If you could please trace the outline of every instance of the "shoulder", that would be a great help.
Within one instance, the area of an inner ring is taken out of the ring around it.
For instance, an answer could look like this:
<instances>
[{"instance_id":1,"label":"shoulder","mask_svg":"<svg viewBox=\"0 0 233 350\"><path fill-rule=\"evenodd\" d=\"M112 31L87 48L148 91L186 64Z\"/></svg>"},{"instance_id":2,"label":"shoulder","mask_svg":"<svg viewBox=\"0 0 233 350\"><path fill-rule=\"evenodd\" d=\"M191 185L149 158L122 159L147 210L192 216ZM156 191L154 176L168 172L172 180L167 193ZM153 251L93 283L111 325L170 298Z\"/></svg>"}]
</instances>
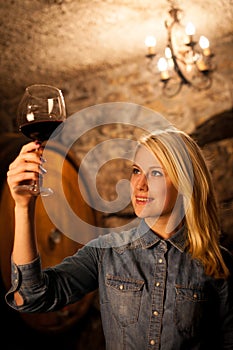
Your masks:
<instances>
[{"instance_id":1,"label":"shoulder","mask_svg":"<svg viewBox=\"0 0 233 350\"><path fill-rule=\"evenodd\" d=\"M133 242L138 238L136 232L137 234L137 227L136 227L131 228L131 229L119 232L114 231L108 233L104 235L100 235L99 237L95 239L90 241L87 245L89 247L105 249L106 248L117 248L129 245Z\"/></svg>"}]
</instances>

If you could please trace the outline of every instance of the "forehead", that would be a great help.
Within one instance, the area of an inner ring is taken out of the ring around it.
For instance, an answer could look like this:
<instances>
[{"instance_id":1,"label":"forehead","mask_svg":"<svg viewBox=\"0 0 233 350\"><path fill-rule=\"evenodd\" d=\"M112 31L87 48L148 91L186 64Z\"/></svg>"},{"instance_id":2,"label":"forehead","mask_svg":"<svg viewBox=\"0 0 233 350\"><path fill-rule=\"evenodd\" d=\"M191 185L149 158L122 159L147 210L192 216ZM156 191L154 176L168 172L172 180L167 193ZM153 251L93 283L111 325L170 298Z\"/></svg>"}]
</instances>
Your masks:
<instances>
[{"instance_id":1,"label":"forehead","mask_svg":"<svg viewBox=\"0 0 233 350\"><path fill-rule=\"evenodd\" d=\"M143 169L146 169L150 167L158 167L162 168L162 164L161 163L158 159L155 154L146 147L144 145L140 145L135 154L134 161L134 163L138 166Z\"/></svg>"}]
</instances>

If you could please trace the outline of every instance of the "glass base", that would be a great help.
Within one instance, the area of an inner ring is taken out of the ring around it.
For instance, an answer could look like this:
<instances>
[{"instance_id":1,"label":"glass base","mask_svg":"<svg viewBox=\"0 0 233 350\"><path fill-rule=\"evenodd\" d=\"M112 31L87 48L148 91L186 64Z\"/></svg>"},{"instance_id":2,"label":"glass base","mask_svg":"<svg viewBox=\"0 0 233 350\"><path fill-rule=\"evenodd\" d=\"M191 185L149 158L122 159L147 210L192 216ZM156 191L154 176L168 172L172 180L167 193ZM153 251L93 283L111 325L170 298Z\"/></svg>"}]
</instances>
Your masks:
<instances>
[{"instance_id":1,"label":"glass base","mask_svg":"<svg viewBox=\"0 0 233 350\"><path fill-rule=\"evenodd\" d=\"M51 188L39 187L39 186L35 184L29 185L23 184L25 185L19 185L14 188L15 191L20 194L28 194L28 193L32 195L37 196L41 195L42 196L49 196L53 194L54 193L52 189Z\"/></svg>"}]
</instances>

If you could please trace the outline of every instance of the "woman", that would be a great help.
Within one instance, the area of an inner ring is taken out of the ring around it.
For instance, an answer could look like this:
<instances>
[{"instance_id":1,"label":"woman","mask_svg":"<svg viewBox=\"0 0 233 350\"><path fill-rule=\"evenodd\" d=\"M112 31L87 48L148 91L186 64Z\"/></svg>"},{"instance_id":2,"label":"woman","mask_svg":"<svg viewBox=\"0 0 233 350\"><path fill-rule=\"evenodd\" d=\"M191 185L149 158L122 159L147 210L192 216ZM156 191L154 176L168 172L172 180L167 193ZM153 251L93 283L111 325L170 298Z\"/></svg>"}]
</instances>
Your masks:
<instances>
[{"instance_id":1,"label":"woman","mask_svg":"<svg viewBox=\"0 0 233 350\"><path fill-rule=\"evenodd\" d=\"M24 312L43 312L56 310L76 301L89 292L99 288L101 314L107 349L116 350L128 350L159 349L164 350L233 349L233 259L231 254L219 245L219 227L216 202L210 176L201 151L195 142L186 134L174 128L163 130L141 137L135 153L131 179L132 202L136 215L141 219L139 226L124 232L107 234L94 240L56 266L41 271L40 259L37 247L34 225L35 196L15 194L14 187L23 180L35 180L41 172L42 163L37 152L31 152L40 146L32 142L24 146L16 159L10 166L8 173L8 183L15 202L15 237L12 255L12 286L6 296L7 303L14 309Z\"/></svg>"}]
</instances>

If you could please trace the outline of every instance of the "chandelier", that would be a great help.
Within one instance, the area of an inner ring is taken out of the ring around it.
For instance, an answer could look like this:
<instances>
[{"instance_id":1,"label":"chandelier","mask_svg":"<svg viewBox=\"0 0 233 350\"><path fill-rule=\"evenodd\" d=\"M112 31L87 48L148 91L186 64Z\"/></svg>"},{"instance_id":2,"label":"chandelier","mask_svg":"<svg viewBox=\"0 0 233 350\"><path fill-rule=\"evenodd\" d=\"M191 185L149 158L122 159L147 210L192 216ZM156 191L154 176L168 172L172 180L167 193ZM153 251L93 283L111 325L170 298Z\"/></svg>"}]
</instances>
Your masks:
<instances>
[{"instance_id":1,"label":"chandelier","mask_svg":"<svg viewBox=\"0 0 233 350\"><path fill-rule=\"evenodd\" d=\"M173 97L179 93L183 85L187 85L199 90L205 90L211 87L212 81L211 73L216 69L213 59L214 55L210 48L209 41L205 36L200 36L198 43L195 39L195 27L191 21L184 27L181 23L181 19L183 11L172 4L169 13L169 18L165 22L165 26L167 30L167 44L163 56L158 57L155 47L156 47L156 38L153 36L146 37L145 44L148 50L146 56L149 60L148 65L149 69L154 72L156 66L160 74L160 79L163 85L163 93L168 97Z\"/></svg>"}]
</instances>

